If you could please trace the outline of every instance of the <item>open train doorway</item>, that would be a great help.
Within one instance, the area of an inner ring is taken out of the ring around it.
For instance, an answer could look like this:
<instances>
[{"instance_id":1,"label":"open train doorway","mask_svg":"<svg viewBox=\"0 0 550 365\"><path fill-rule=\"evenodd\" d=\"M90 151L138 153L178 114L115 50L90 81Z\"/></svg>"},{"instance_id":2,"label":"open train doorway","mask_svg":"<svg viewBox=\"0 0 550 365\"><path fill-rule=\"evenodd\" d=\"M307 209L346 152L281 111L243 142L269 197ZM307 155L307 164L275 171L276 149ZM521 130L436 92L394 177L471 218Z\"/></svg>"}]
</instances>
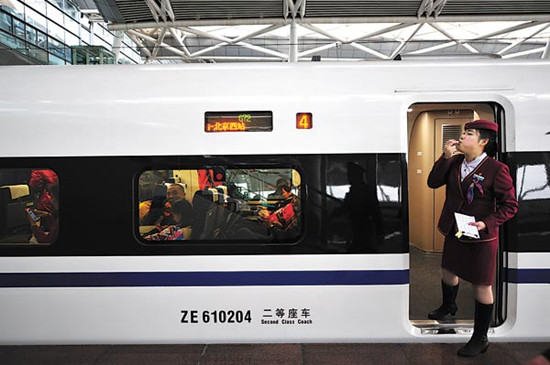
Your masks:
<instances>
[{"instance_id":1,"label":"open train doorway","mask_svg":"<svg viewBox=\"0 0 550 365\"><path fill-rule=\"evenodd\" d=\"M440 321L429 320L427 314L440 306L442 298L440 276L440 267L444 241L444 237L436 228L445 198L445 186L435 190L427 187L427 178L435 161L442 155L444 142L450 139L459 139L465 123L478 119L486 119L498 123L502 127L504 117L503 108L496 103L481 102L479 103L419 103L411 105L408 110L408 137L409 228L410 246L410 303L409 318L413 324L430 333L454 333L472 327L474 314L474 298L471 285L462 280L457 300L458 311L455 316L450 316ZM495 305L493 325L502 324L504 311L502 299L505 286L501 275L503 264L502 245L500 245L497 269L493 286ZM499 144L502 149L503 133L499 133Z\"/></svg>"}]
</instances>

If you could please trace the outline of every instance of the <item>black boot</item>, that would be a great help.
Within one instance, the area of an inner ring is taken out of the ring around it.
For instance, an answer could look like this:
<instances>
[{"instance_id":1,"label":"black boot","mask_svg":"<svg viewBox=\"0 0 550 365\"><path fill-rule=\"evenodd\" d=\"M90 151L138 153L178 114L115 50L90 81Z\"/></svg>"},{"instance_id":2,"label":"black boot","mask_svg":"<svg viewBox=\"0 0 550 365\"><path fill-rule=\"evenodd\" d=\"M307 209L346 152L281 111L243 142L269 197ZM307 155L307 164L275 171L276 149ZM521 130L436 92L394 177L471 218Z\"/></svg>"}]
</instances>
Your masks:
<instances>
[{"instance_id":1,"label":"black boot","mask_svg":"<svg viewBox=\"0 0 550 365\"><path fill-rule=\"evenodd\" d=\"M485 353L489 345L487 334L492 318L493 304L483 304L476 301L475 306L474 333L467 344L457 351L457 356L470 357L476 356L482 353Z\"/></svg>"},{"instance_id":2,"label":"black boot","mask_svg":"<svg viewBox=\"0 0 550 365\"><path fill-rule=\"evenodd\" d=\"M454 316L458 308L455 302L459 288L459 284L452 286L445 284L442 279L441 284L442 288L443 304L437 309L428 314L428 319L439 320L443 319L446 315L450 314Z\"/></svg>"}]
</instances>

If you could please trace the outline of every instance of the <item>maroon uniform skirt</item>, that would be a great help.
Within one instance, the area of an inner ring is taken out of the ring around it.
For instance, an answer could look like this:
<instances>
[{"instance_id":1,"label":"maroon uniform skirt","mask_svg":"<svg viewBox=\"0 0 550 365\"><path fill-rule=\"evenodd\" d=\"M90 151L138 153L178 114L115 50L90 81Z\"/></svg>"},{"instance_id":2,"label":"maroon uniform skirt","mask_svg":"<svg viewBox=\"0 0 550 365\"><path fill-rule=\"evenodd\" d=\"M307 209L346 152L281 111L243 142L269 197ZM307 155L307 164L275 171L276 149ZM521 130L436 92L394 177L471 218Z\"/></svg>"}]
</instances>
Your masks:
<instances>
[{"instance_id":1,"label":"maroon uniform skirt","mask_svg":"<svg viewBox=\"0 0 550 365\"><path fill-rule=\"evenodd\" d=\"M457 237L451 234L446 236L444 246L441 267L455 274L461 278L475 285L492 285L495 271L498 243L498 237L490 241L482 242L478 242L474 240L466 242L459 241Z\"/></svg>"}]
</instances>

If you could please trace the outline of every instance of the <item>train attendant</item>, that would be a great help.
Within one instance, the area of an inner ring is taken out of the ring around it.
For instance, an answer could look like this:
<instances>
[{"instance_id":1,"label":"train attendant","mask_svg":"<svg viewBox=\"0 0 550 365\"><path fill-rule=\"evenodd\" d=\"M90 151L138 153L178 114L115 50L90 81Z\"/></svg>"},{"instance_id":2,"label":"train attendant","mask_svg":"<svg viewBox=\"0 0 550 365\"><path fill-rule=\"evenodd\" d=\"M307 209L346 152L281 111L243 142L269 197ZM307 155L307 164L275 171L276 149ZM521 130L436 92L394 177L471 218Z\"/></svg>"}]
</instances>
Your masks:
<instances>
[{"instance_id":1,"label":"train attendant","mask_svg":"<svg viewBox=\"0 0 550 365\"><path fill-rule=\"evenodd\" d=\"M443 304L427 316L431 319L441 319L449 314L454 315L458 309L455 302L459 284L459 277L473 284L475 299L474 331L470 341L457 352L459 356L475 356L486 351L489 345L487 333L492 317L493 305L492 284L495 270L497 249L499 238L498 227L514 216L518 207L513 184L508 167L493 158L498 148L496 140L499 125L487 120L477 120L465 124L465 129L459 141L450 140L445 143L443 154L435 163L428 177L428 186L433 189L446 185L446 198L437 227L445 237L442 261L442 282ZM475 217L475 221L468 224L478 227L479 239L467 237L458 230L454 212Z\"/></svg>"}]
</instances>

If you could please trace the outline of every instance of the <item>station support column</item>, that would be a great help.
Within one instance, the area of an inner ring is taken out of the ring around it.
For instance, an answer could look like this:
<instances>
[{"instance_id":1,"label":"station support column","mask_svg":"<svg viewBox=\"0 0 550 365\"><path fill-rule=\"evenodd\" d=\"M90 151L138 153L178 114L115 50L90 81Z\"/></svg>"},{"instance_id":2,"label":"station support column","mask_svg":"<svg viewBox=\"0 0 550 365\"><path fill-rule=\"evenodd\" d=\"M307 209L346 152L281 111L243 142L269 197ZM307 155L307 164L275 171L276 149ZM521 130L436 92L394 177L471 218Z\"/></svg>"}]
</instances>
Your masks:
<instances>
[{"instance_id":1,"label":"station support column","mask_svg":"<svg viewBox=\"0 0 550 365\"><path fill-rule=\"evenodd\" d=\"M296 26L295 20L290 23L290 35L289 56L289 62L297 62L298 60L298 40Z\"/></svg>"}]
</instances>

